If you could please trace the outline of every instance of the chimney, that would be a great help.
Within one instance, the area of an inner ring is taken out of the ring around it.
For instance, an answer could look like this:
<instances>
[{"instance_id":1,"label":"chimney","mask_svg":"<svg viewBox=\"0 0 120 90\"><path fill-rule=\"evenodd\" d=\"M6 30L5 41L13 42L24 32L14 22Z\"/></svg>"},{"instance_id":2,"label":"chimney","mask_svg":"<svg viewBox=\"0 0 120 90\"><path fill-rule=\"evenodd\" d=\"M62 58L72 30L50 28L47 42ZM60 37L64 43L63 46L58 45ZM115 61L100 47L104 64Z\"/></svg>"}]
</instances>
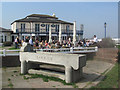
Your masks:
<instances>
[{"instance_id":1,"label":"chimney","mask_svg":"<svg viewBox=\"0 0 120 90\"><path fill-rule=\"evenodd\" d=\"M55 17L56 17L55 14L54 12L52 16Z\"/></svg>"}]
</instances>

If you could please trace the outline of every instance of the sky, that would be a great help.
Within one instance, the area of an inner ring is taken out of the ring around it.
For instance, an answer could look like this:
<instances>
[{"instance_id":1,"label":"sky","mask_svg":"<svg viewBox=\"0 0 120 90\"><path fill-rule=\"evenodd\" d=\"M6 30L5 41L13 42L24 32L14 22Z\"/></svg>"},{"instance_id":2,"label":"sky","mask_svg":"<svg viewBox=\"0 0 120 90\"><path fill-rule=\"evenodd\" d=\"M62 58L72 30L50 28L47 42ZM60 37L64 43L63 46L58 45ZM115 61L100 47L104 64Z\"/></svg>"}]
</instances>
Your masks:
<instances>
[{"instance_id":1,"label":"sky","mask_svg":"<svg viewBox=\"0 0 120 90\"><path fill-rule=\"evenodd\" d=\"M118 2L3 2L1 3L2 5L2 27L5 28L11 28L11 23L16 20L19 19L26 17L27 15L34 14L44 14L51 15L54 13L60 19L65 21L72 22L76 21L77 25L76 26L79 31L80 29L80 24L83 24L84 26L84 37L87 38L91 38L94 36L92 35L97 35L98 38L103 38L104 36L104 30L105 32L104 25L105 21L107 24L107 37L118 37Z\"/></svg>"}]
</instances>

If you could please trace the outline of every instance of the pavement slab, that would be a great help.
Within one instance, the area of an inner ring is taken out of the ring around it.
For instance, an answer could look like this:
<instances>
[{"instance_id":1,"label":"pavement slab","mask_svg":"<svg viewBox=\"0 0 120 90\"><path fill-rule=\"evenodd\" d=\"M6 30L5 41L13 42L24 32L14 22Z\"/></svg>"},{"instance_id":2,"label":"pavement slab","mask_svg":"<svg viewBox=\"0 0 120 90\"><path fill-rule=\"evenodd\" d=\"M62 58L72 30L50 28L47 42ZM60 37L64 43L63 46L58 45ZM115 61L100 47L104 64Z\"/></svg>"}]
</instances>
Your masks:
<instances>
[{"instance_id":1,"label":"pavement slab","mask_svg":"<svg viewBox=\"0 0 120 90\"><path fill-rule=\"evenodd\" d=\"M63 85L62 83L55 81L48 80L50 81L46 82L45 82L41 79L43 78L38 78L25 80L20 74L20 67L5 67L7 68L2 68L2 88L11 88L7 85L11 82L13 84L13 88L75 88L71 85ZM89 60L86 65L83 69L83 77L80 82L77 82L76 85L80 88L88 88L97 84L104 78L104 75L100 75L103 73L110 70L110 69L115 65L107 62L95 60ZM60 69L64 71L64 67L63 67ZM47 65L47 68L51 67ZM53 67L52 65L52 68L56 69L54 68L57 66ZM41 67L45 67L45 65L44 65ZM39 71L35 71L34 70L32 71L37 72ZM59 69L59 67L56 68ZM10 81L8 80L9 78L10 80Z\"/></svg>"}]
</instances>

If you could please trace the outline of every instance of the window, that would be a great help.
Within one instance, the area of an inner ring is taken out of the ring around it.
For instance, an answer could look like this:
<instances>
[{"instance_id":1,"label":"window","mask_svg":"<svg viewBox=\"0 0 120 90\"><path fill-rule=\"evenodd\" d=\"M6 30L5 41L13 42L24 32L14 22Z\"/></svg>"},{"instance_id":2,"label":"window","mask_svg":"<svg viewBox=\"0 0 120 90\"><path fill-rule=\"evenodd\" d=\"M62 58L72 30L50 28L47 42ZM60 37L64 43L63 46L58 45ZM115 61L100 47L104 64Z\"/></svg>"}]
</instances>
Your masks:
<instances>
[{"instance_id":1,"label":"window","mask_svg":"<svg viewBox=\"0 0 120 90\"><path fill-rule=\"evenodd\" d=\"M21 24L21 32L25 32L25 24Z\"/></svg>"},{"instance_id":2,"label":"window","mask_svg":"<svg viewBox=\"0 0 120 90\"><path fill-rule=\"evenodd\" d=\"M1 41L3 44L3 34L1 37Z\"/></svg>"},{"instance_id":3,"label":"window","mask_svg":"<svg viewBox=\"0 0 120 90\"><path fill-rule=\"evenodd\" d=\"M41 27L45 27L45 24L41 24Z\"/></svg>"},{"instance_id":4,"label":"window","mask_svg":"<svg viewBox=\"0 0 120 90\"><path fill-rule=\"evenodd\" d=\"M55 27L54 23L53 25L52 23L51 27Z\"/></svg>"},{"instance_id":5,"label":"window","mask_svg":"<svg viewBox=\"0 0 120 90\"><path fill-rule=\"evenodd\" d=\"M20 30L16 29L16 33L20 32L18 31Z\"/></svg>"},{"instance_id":6,"label":"window","mask_svg":"<svg viewBox=\"0 0 120 90\"><path fill-rule=\"evenodd\" d=\"M39 32L39 28L40 30L39 25L39 24L35 24L35 32Z\"/></svg>"},{"instance_id":7,"label":"window","mask_svg":"<svg viewBox=\"0 0 120 90\"><path fill-rule=\"evenodd\" d=\"M5 36L5 43L7 40L7 36Z\"/></svg>"},{"instance_id":8,"label":"window","mask_svg":"<svg viewBox=\"0 0 120 90\"><path fill-rule=\"evenodd\" d=\"M56 25L56 32L59 32L59 25Z\"/></svg>"},{"instance_id":9,"label":"window","mask_svg":"<svg viewBox=\"0 0 120 90\"><path fill-rule=\"evenodd\" d=\"M66 28L66 32L69 32L69 25L67 25Z\"/></svg>"}]
</instances>

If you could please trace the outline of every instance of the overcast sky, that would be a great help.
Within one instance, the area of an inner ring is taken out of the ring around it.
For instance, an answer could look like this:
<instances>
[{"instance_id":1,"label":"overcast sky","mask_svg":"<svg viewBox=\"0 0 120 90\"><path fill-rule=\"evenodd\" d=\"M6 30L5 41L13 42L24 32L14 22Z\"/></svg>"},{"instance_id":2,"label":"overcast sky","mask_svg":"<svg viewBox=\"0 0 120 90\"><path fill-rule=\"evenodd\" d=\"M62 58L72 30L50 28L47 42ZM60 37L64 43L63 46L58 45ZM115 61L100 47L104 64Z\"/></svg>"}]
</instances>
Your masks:
<instances>
[{"instance_id":1,"label":"overcast sky","mask_svg":"<svg viewBox=\"0 0 120 90\"><path fill-rule=\"evenodd\" d=\"M5 28L11 28L11 26L10 24L15 20L23 18L27 16L27 15L34 14L45 14L52 15L54 12L58 18L67 21L72 22L76 21L77 25L77 29L80 29L80 24L84 24L84 36L85 38L89 38L93 37L94 34L96 34L98 38L103 38L104 36L104 22L108 23L107 24L107 36L112 37L118 37L118 2L2 2L2 27Z\"/></svg>"}]
</instances>

